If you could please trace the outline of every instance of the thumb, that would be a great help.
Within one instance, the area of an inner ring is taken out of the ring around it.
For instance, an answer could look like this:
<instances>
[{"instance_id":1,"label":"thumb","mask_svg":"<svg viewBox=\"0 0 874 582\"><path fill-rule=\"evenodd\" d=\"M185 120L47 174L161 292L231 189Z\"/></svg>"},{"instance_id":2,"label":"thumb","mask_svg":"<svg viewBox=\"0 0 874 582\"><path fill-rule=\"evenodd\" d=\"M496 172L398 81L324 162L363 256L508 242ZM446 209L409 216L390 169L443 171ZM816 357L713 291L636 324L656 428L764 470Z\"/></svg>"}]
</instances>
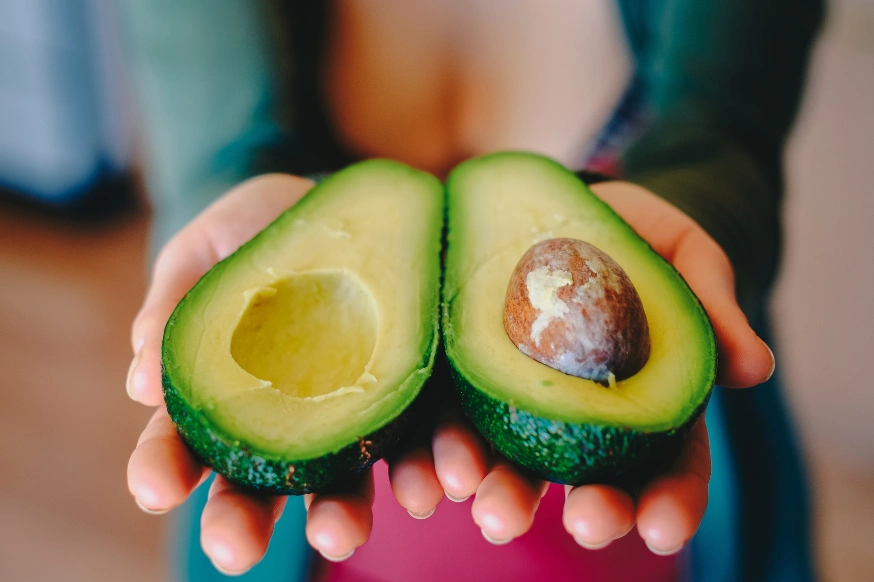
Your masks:
<instances>
[{"instance_id":1,"label":"thumb","mask_svg":"<svg viewBox=\"0 0 874 582\"><path fill-rule=\"evenodd\" d=\"M156 261L149 290L143 305L132 326L131 339L134 356L127 378L127 392L132 399L148 406L156 406L163 403L161 381L161 346L164 327L176 305L193 285L216 261L210 246L205 239L182 234L171 241L161 252Z\"/></svg>"},{"instance_id":2,"label":"thumb","mask_svg":"<svg viewBox=\"0 0 874 582\"><path fill-rule=\"evenodd\" d=\"M715 241L696 225L687 231L677 245L672 262L700 300L712 323L718 346L718 362L717 383L722 386L734 388L743 388L757 385L767 380L774 372L775 360L772 352L765 342L759 338L749 325L748 320L736 301L733 269L727 256Z\"/></svg>"},{"instance_id":3,"label":"thumb","mask_svg":"<svg viewBox=\"0 0 874 582\"><path fill-rule=\"evenodd\" d=\"M190 288L217 262L230 254L275 219L282 211L295 204L312 185L312 181L288 175L272 174L254 178L240 184L205 210L167 244L157 258L150 287L143 306L132 326L132 344L135 355L128 374L127 391L133 400L152 406L162 404L161 375L161 344L164 327L176 305Z\"/></svg>"}]
</instances>

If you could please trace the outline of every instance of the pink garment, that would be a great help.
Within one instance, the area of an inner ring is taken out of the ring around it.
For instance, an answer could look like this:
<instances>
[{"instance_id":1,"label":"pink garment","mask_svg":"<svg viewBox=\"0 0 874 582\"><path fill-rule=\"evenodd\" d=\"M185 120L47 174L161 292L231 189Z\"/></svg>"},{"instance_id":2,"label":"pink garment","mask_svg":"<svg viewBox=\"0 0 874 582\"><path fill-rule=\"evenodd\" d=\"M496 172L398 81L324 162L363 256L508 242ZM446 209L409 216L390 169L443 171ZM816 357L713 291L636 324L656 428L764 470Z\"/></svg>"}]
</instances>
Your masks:
<instances>
[{"instance_id":1,"label":"pink garment","mask_svg":"<svg viewBox=\"0 0 874 582\"><path fill-rule=\"evenodd\" d=\"M394 499L389 485L387 465L380 461L375 467L374 527L370 540L345 562L327 565L322 580L326 582L360 582L503 581L570 581L627 582L631 581L664 582L677 580L677 557L659 557L650 552L635 531L601 550L590 551L579 547L565 531L561 521L564 495L562 486L553 485L542 501L531 529L527 534L503 546L495 546L485 540L471 518L471 500L456 504L444 498L431 518L415 521Z\"/></svg>"}]
</instances>

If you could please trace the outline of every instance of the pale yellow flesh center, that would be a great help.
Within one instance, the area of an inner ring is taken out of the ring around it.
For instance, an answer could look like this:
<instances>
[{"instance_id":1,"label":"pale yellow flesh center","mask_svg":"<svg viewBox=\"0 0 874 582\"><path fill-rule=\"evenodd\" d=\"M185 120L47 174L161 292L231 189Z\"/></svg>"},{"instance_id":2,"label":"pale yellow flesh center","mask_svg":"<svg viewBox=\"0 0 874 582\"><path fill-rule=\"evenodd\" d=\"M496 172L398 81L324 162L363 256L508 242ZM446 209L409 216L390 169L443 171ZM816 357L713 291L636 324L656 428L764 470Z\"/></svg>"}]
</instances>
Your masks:
<instances>
[{"instance_id":1,"label":"pale yellow flesh center","mask_svg":"<svg viewBox=\"0 0 874 582\"><path fill-rule=\"evenodd\" d=\"M236 328L231 341L231 354L240 367L286 395L304 398L312 398L342 391L364 391L364 386L374 382L368 371L377 338L378 325L376 305L372 297L357 279L335 272L302 274L251 291L251 299Z\"/></svg>"}]
</instances>

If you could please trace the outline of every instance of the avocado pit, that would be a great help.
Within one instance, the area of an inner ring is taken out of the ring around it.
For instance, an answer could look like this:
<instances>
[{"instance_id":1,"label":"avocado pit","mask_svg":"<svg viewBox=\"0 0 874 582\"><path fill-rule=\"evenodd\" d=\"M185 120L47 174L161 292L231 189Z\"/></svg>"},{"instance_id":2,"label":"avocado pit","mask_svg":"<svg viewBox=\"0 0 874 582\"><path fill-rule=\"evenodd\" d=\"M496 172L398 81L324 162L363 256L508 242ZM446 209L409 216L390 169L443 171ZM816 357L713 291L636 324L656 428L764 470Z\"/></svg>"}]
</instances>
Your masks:
<instances>
[{"instance_id":1,"label":"avocado pit","mask_svg":"<svg viewBox=\"0 0 874 582\"><path fill-rule=\"evenodd\" d=\"M504 313L504 327L511 341L524 353L535 360L564 373L610 386L635 374L644 366L650 355L649 328L641 300L628 275L611 257L593 245L576 239L556 238L537 243L525 253L513 271L506 294Z\"/></svg>"}]
</instances>

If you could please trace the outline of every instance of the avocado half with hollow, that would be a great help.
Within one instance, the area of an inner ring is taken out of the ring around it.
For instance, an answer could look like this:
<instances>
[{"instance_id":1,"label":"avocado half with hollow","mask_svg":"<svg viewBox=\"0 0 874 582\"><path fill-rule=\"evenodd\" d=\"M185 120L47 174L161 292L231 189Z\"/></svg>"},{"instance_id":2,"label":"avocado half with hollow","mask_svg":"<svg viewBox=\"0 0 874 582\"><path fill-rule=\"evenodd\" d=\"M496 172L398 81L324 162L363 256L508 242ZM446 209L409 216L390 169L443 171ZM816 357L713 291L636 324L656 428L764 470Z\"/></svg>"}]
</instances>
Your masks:
<instances>
[{"instance_id":1,"label":"avocado half with hollow","mask_svg":"<svg viewBox=\"0 0 874 582\"><path fill-rule=\"evenodd\" d=\"M576 485L597 482L632 483L668 460L705 407L715 381L717 344L705 310L679 274L573 174L553 161L532 154L501 153L467 161L456 168L448 177L448 245L444 278L443 327L446 352L464 409L477 428L504 456L548 480ZM504 323L504 299L516 265L534 243L553 238L579 239L595 246L621 265L637 291L649 324L650 352L644 366L628 377L609 384L568 375L526 356L508 337Z\"/></svg>"},{"instance_id":2,"label":"avocado half with hollow","mask_svg":"<svg viewBox=\"0 0 874 582\"><path fill-rule=\"evenodd\" d=\"M394 162L375 160L354 165L326 179L250 241L205 274L177 306L165 328L162 353L164 394L169 413L183 439L207 465L237 484L277 494L298 494L321 490L347 478L378 460L395 444L409 416L411 406L432 370L438 338L440 252L443 218L443 186L434 177Z\"/></svg>"}]
</instances>

